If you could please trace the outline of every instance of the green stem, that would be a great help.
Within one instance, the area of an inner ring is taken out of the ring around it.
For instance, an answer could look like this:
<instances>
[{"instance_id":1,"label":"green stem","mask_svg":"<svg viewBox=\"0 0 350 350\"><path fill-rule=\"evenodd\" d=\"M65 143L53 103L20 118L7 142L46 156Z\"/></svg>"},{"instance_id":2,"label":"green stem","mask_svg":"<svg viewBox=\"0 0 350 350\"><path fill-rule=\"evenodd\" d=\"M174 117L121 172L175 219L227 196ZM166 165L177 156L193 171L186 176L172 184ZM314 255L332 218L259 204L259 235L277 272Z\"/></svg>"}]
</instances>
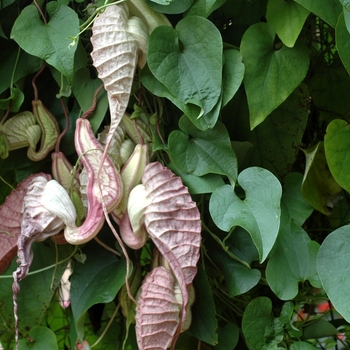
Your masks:
<instances>
[{"instance_id":1,"label":"green stem","mask_svg":"<svg viewBox=\"0 0 350 350\"><path fill-rule=\"evenodd\" d=\"M54 268L58 265L70 260L75 254L78 248L78 246L75 246L75 248L72 254L66 258L54 264L43 268L38 270L34 271L28 273L27 276L32 275L43 272L52 268ZM12 275L0 275L0 279L10 278L14 278L13 277Z\"/></svg>"},{"instance_id":2,"label":"green stem","mask_svg":"<svg viewBox=\"0 0 350 350\"><path fill-rule=\"evenodd\" d=\"M103 338L110 327L116 316L120 306L120 303L119 303L116 308L108 323L106 327L99 338L98 339L94 344L90 346L90 349L96 346Z\"/></svg>"},{"instance_id":3,"label":"green stem","mask_svg":"<svg viewBox=\"0 0 350 350\"><path fill-rule=\"evenodd\" d=\"M0 180L2 181L7 185L13 190L15 190L15 188L8 183L2 176L0 176Z\"/></svg>"},{"instance_id":4,"label":"green stem","mask_svg":"<svg viewBox=\"0 0 350 350\"><path fill-rule=\"evenodd\" d=\"M15 74L19 60L21 49L22 48L18 47L18 50L14 66L11 77L10 88L10 89L12 88L14 84L14 80Z\"/></svg>"},{"instance_id":5,"label":"green stem","mask_svg":"<svg viewBox=\"0 0 350 350\"><path fill-rule=\"evenodd\" d=\"M212 233L202 220L202 226L222 248L230 257L243 265L249 269L251 269L250 265L246 262L240 259L236 256L230 251L229 251L227 246L213 233Z\"/></svg>"}]
</instances>

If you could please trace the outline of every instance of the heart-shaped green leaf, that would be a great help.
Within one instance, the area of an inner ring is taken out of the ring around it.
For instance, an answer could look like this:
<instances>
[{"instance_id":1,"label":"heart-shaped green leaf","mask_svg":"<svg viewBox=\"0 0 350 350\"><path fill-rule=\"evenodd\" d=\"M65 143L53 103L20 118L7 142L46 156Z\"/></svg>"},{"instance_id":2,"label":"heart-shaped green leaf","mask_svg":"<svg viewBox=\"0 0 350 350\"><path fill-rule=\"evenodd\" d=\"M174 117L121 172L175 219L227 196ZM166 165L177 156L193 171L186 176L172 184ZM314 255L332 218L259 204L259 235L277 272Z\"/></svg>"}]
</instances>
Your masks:
<instances>
[{"instance_id":1,"label":"heart-shaped green leaf","mask_svg":"<svg viewBox=\"0 0 350 350\"><path fill-rule=\"evenodd\" d=\"M320 1L308 0L294 0L298 3L304 7L308 10L312 12L333 27L335 27L339 16L342 10L342 7L339 0L324 0Z\"/></svg>"},{"instance_id":2,"label":"heart-shaped green leaf","mask_svg":"<svg viewBox=\"0 0 350 350\"><path fill-rule=\"evenodd\" d=\"M325 154L329 168L334 178L340 186L350 193L350 126L345 120L335 119L328 125L325 136L324 141Z\"/></svg>"},{"instance_id":3,"label":"heart-shaped green leaf","mask_svg":"<svg viewBox=\"0 0 350 350\"><path fill-rule=\"evenodd\" d=\"M282 341L284 332L283 323L278 319L274 318L272 311L272 303L270 299L266 297L258 297L249 303L244 313L242 321L242 330L247 343L252 350L263 350L261 349L277 350L277 345Z\"/></svg>"},{"instance_id":4,"label":"heart-shaped green leaf","mask_svg":"<svg viewBox=\"0 0 350 350\"><path fill-rule=\"evenodd\" d=\"M215 189L224 185L224 180L223 182L222 176L215 174L209 174L202 176L198 176L186 173L182 171L173 163L170 163L166 165L171 170L177 175L181 177L183 183L188 189L191 194L212 193Z\"/></svg>"},{"instance_id":5,"label":"heart-shaped green leaf","mask_svg":"<svg viewBox=\"0 0 350 350\"><path fill-rule=\"evenodd\" d=\"M289 47L293 47L302 29L306 19L310 12L302 6L295 1L291 1L269 0L266 15L268 23L269 23L275 26L276 32L279 37L285 45Z\"/></svg>"},{"instance_id":6,"label":"heart-shaped green leaf","mask_svg":"<svg viewBox=\"0 0 350 350\"><path fill-rule=\"evenodd\" d=\"M302 193L307 202L317 210L326 215L331 215L333 208L340 198L342 189L333 177L328 167L328 166L325 154L324 143L320 141L317 145L309 149L303 151L306 158L306 164L302 187Z\"/></svg>"},{"instance_id":7,"label":"heart-shaped green leaf","mask_svg":"<svg viewBox=\"0 0 350 350\"><path fill-rule=\"evenodd\" d=\"M0 109L5 110L7 110L10 106L10 111L15 113L18 112L24 100L24 96L23 92L20 89L13 87L9 90L11 91L11 96L5 99L0 99Z\"/></svg>"},{"instance_id":8,"label":"heart-shaped green leaf","mask_svg":"<svg viewBox=\"0 0 350 350\"><path fill-rule=\"evenodd\" d=\"M196 277L193 283L196 293L196 299L194 304L192 307L192 322L188 333L193 336L203 341L212 345L217 345L218 334L216 333L218 325L216 317L215 318L216 310L212 290L205 271L199 265Z\"/></svg>"},{"instance_id":9,"label":"heart-shaped green leaf","mask_svg":"<svg viewBox=\"0 0 350 350\"><path fill-rule=\"evenodd\" d=\"M220 33L213 23L203 17L195 16L190 16L181 20L177 25L175 29L164 26L156 28L150 35L148 47L148 63L150 70L155 77L168 89L170 93L183 103L197 106L202 110L197 116L197 118L211 111L216 104L221 93L222 75L222 39ZM163 50L158 50L160 46Z\"/></svg>"},{"instance_id":10,"label":"heart-shaped green leaf","mask_svg":"<svg viewBox=\"0 0 350 350\"><path fill-rule=\"evenodd\" d=\"M251 166L260 166L270 171L279 177L284 178L290 171L298 156L303 136L310 112L309 102L310 100L310 94L306 85L302 84L275 110L274 110L264 122L251 131L249 124L244 93L238 92L239 95L234 97L234 104L238 99L240 104L233 119L233 126L231 129L231 139L250 142L254 147L250 148L247 153L241 166L242 169ZM230 104L230 108L227 112L227 117L235 107Z\"/></svg>"},{"instance_id":11,"label":"heart-shaped green leaf","mask_svg":"<svg viewBox=\"0 0 350 350\"><path fill-rule=\"evenodd\" d=\"M215 349L218 350L233 350L235 349L239 339L239 329L238 327L235 323L229 322L223 328L219 327L218 330L218 344Z\"/></svg>"},{"instance_id":12,"label":"heart-shaped green leaf","mask_svg":"<svg viewBox=\"0 0 350 350\"><path fill-rule=\"evenodd\" d=\"M209 208L211 216L216 225L222 230L228 232L232 227L237 226L242 227L249 232L256 247L259 253L260 262L264 261L274 245L278 233L280 222L280 203L282 192L281 184L273 174L263 168L253 167L245 170L239 174L238 179L239 184L245 192L245 197L242 201L236 194L232 186L228 185L221 187L214 191L210 199Z\"/></svg>"},{"instance_id":13,"label":"heart-shaped green leaf","mask_svg":"<svg viewBox=\"0 0 350 350\"><path fill-rule=\"evenodd\" d=\"M18 350L22 350L48 350L46 349L54 350L58 349L58 347L55 333L51 329L42 326L38 326L31 329L29 333L29 336L31 340L29 344L27 340L21 339L19 342Z\"/></svg>"},{"instance_id":14,"label":"heart-shaped green leaf","mask_svg":"<svg viewBox=\"0 0 350 350\"><path fill-rule=\"evenodd\" d=\"M323 287L336 310L349 322L350 320L350 296L349 292L350 284L350 271L349 266L350 252L350 248L349 244L350 240L350 229L349 225L347 225L337 229L327 236L320 248L317 257L317 271Z\"/></svg>"},{"instance_id":15,"label":"heart-shaped green leaf","mask_svg":"<svg viewBox=\"0 0 350 350\"><path fill-rule=\"evenodd\" d=\"M235 181L237 177L237 162L236 157L231 147L229 136L225 127L221 122L217 122L216 126L212 129L201 131L194 126L188 118L182 117L179 122L179 126L182 131L176 130L171 133L168 140L170 157L177 167L184 172L198 176L202 176L209 173L225 175Z\"/></svg>"},{"instance_id":16,"label":"heart-shaped green leaf","mask_svg":"<svg viewBox=\"0 0 350 350\"><path fill-rule=\"evenodd\" d=\"M68 37L73 37L79 33L79 21L77 13L68 6L61 5L60 2L52 1L47 4L46 9L50 19L46 24L41 20L40 15L37 9L34 5L30 5L24 8L16 20L12 29L11 36L23 50L32 55L40 58L44 60L49 64L53 66L65 76L66 76L69 82L72 80L74 72L74 56L77 45L69 46L72 40Z\"/></svg>"},{"instance_id":17,"label":"heart-shaped green leaf","mask_svg":"<svg viewBox=\"0 0 350 350\"><path fill-rule=\"evenodd\" d=\"M280 231L274 248L267 265L266 276L268 282L272 290L280 299L285 300L293 299L298 293L298 283L308 280L315 287L320 287L320 283L316 271L316 257L319 246L316 242L311 241L307 233L294 222L291 221L283 226Z\"/></svg>"},{"instance_id":18,"label":"heart-shaped green leaf","mask_svg":"<svg viewBox=\"0 0 350 350\"><path fill-rule=\"evenodd\" d=\"M18 299L19 331L24 335L28 335L28 332L32 327L41 325L45 316L51 300L60 281L60 279L66 268L66 264L60 264L56 265L56 269L46 269L49 265L55 266L56 260L56 254L58 254L58 261L62 261L73 252L73 246L67 245L57 245L58 252L55 252L55 247L47 243L34 243L32 247L34 258L29 271L32 272L43 269L41 272L29 275L20 282L21 289L18 295ZM1 279L0 298L0 313L2 318L8 327L12 328L14 324L13 305L13 295L12 286L13 280L12 273L18 268L18 264L15 258L5 273L10 278ZM52 283L52 289L49 287Z\"/></svg>"},{"instance_id":19,"label":"heart-shaped green leaf","mask_svg":"<svg viewBox=\"0 0 350 350\"><path fill-rule=\"evenodd\" d=\"M301 43L297 42L294 48L289 48L283 45L280 49L274 48L275 33L274 29L271 25L264 23L259 23L250 26L243 36L241 43L241 52L246 70L244 80L244 84L246 89L250 115L250 125L252 129L264 121L264 119L286 99L303 80L308 70L309 61L307 48Z\"/></svg>"},{"instance_id":20,"label":"heart-shaped green leaf","mask_svg":"<svg viewBox=\"0 0 350 350\"><path fill-rule=\"evenodd\" d=\"M213 250L212 258L223 273L227 284L228 291L228 295L232 298L236 297L235 296L243 294L247 292L257 285L261 277L260 271L256 269L251 269L236 261L229 256L223 251Z\"/></svg>"},{"instance_id":21,"label":"heart-shaped green leaf","mask_svg":"<svg viewBox=\"0 0 350 350\"><path fill-rule=\"evenodd\" d=\"M84 264L76 263L71 279L71 305L77 333L80 340L83 340L83 329L85 317L85 312L93 305L100 303L106 303L112 301L115 297L119 290L125 282L125 260L118 261L115 255L107 251L92 241L84 250L87 258Z\"/></svg>"},{"instance_id":22,"label":"heart-shaped green leaf","mask_svg":"<svg viewBox=\"0 0 350 350\"><path fill-rule=\"evenodd\" d=\"M225 49L223 53L224 55L224 62L222 78L223 79L222 100L222 108L230 101L237 91L241 84L244 76L245 68L243 63L241 54L237 50L233 49Z\"/></svg>"},{"instance_id":23,"label":"heart-shaped green leaf","mask_svg":"<svg viewBox=\"0 0 350 350\"><path fill-rule=\"evenodd\" d=\"M296 224L300 226L304 224L305 220L312 214L313 209L307 202L302 195L301 190L302 181L303 177L301 173L290 173L284 180L282 201L284 205L285 213L282 213L286 220L285 223L289 221L289 220L293 220Z\"/></svg>"}]
</instances>

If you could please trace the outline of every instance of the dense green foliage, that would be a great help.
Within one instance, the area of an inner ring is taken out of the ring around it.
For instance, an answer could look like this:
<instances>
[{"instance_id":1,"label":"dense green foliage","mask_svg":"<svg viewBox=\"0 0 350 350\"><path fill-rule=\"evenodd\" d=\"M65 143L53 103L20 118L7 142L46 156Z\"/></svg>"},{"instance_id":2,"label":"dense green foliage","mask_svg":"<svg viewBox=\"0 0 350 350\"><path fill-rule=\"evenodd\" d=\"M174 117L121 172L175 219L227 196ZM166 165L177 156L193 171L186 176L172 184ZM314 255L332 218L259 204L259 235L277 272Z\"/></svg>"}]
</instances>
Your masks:
<instances>
[{"instance_id":1,"label":"dense green foliage","mask_svg":"<svg viewBox=\"0 0 350 350\"><path fill-rule=\"evenodd\" d=\"M148 6L166 15L172 25L155 28L148 40L147 65L136 73L128 110L133 117L148 120L152 132L153 156L181 177L200 210L202 222L202 249L194 285L196 297L192 309L192 327L180 335L176 349L203 349L302 350L350 347L350 273L349 269L350 247L350 130L349 126L350 94L350 0L185 0L159 1L145 0ZM31 100L39 98L56 118L61 130L67 126L61 101L69 113L69 126L59 148L73 164L77 161L73 138L76 120L91 106L96 89L101 85L91 59L89 17L103 2L90 3L86 0L37 1L48 23L44 23L38 9L28 1L0 0L0 205L24 178L38 172L51 173L51 156L35 163L27 157L28 142L18 149L9 150L2 129L4 123L20 112L31 110ZM75 349L76 341L87 340L90 346L101 336L95 349L137 349L131 308L129 315L123 315L119 306L121 296L125 294L125 261L94 241L81 246L57 245L48 240L34 245L34 257L29 276L22 281L18 298L21 340L20 349L61 349ZM15 258L0 278L0 341L5 349L12 349L14 342L14 322L12 300L12 273L18 266ZM89 119L96 133L109 123L107 95L101 91L95 109ZM141 250L129 252L134 268L144 275L149 269L154 245L149 241ZM72 264L70 307L63 310L59 304L59 283L69 260ZM120 250L107 224L99 233L100 240L114 249ZM36 78L37 95L33 91L32 80L45 61L48 67ZM29 347L28 339L34 340L33 347Z\"/></svg>"}]
</instances>

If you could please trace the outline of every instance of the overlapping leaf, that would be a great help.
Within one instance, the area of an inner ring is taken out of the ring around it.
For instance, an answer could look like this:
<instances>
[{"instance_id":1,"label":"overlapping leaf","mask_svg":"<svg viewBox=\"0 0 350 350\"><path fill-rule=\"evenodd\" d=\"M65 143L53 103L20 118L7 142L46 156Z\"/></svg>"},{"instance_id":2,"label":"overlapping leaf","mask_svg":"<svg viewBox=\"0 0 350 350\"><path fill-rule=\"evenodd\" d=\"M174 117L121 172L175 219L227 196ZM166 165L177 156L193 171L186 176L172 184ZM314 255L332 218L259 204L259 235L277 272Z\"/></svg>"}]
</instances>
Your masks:
<instances>
[{"instance_id":1,"label":"overlapping leaf","mask_svg":"<svg viewBox=\"0 0 350 350\"><path fill-rule=\"evenodd\" d=\"M348 224L339 228L328 235L321 245L317 258L317 270L323 287L335 308L349 323L350 319L350 312L349 308L350 298L348 291L350 286L350 272L348 266L348 261L350 257L349 241L350 239L350 228Z\"/></svg>"},{"instance_id":2,"label":"overlapping leaf","mask_svg":"<svg viewBox=\"0 0 350 350\"><path fill-rule=\"evenodd\" d=\"M313 13L332 26L335 27L339 16L342 10L342 7L339 0L325 0L316 2L312 0L294 0L298 3Z\"/></svg>"},{"instance_id":3,"label":"overlapping leaf","mask_svg":"<svg viewBox=\"0 0 350 350\"><path fill-rule=\"evenodd\" d=\"M332 176L327 164L323 142L319 142L317 145L304 151L306 159L305 171L302 186L302 192L304 197L308 202L311 205L316 209L326 215L330 215L336 203L339 201L342 189Z\"/></svg>"},{"instance_id":4,"label":"overlapping leaf","mask_svg":"<svg viewBox=\"0 0 350 350\"><path fill-rule=\"evenodd\" d=\"M217 103L221 93L222 75L222 40L219 32L215 26L209 21L202 17L196 16L190 16L183 19L177 24L176 29L168 27L160 27L155 29L152 33L149 40L149 45L148 64L151 72L169 91L169 93L182 103L189 106L196 110L196 116L191 120L196 124L196 119L210 112ZM192 35L187 35L190 31ZM160 52L159 47L163 48Z\"/></svg>"},{"instance_id":5,"label":"overlapping leaf","mask_svg":"<svg viewBox=\"0 0 350 350\"><path fill-rule=\"evenodd\" d=\"M278 49L273 47L276 33L273 26L265 23L258 23L248 28L242 38L241 47L241 51L246 69L244 79L244 84L246 89L250 115L250 125L252 129L264 121L266 117L284 101L295 89L303 80L307 72L309 63L308 52L306 48L302 43L297 43L292 49L284 46Z\"/></svg>"},{"instance_id":6,"label":"overlapping leaf","mask_svg":"<svg viewBox=\"0 0 350 350\"><path fill-rule=\"evenodd\" d=\"M214 128L210 130L202 131L198 130L187 117L182 117L179 122L180 130L176 130L171 133L169 137L169 151L173 162L184 172L198 176L202 176L211 173L225 175L229 177L234 182L237 177L237 162L235 154L232 149L228 133L224 125L219 121Z\"/></svg>"},{"instance_id":7,"label":"overlapping leaf","mask_svg":"<svg viewBox=\"0 0 350 350\"><path fill-rule=\"evenodd\" d=\"M266 16L269 23L275 26L277 34L284 44L289 47L293 47L303 27L305 21L309 14L309 11L294 1L290 2L275 0L269 0L267 10Z\"/></svg>"},{"instance_id":8,"label":"overlapping leaf","mask_svg":"<svg viewBox=\"0 0 350 350\"><path fill-rule=\"evenodd\" d=\"M245 199L240 199L235 192L232 186L228 185L221 187L214 191L210 199L209 208L211 216L218 227L222 230L228 232L233 226L240 226L249 232L258 251L260 262L264 261L271 250L276 240L280 223L280 201L282 193L281 185L275 176L267 170L257 167L253 167L245 170L238 175L238 182L245 192Z\"/></svg>"},{"instance_id":9,"label":"overlapping leaf","mask_svg":"<svg viewBox=\"0 0 350 350\"><path fill-rule=\"evenodd\" d=\"M35 5L30 5L24 8L18 17L12 29L11 36L19 45L23 50L32 55L43 59L49 64L53 66L71 81L74 74L74 55L77 46L69 47L71 40L69 37L73 37L79 33L79 21L77 13L69 7L61 4L55 1L52 1L47 4L46 9L50 17L50 19L47 24L43 22Z\"/></svg>"},{"instance_id":10,"label":"overlapping leaf","mask_svg":"<svg viewBox=\"0 0 350 350\"><path fill-rule=\"evenodd\" d=\"M350 158L349 148L350 144L350 138L349 140L350 131L349 124L345 120L335 119L328 125L325 137L324 144L325 152L327 163L332 174L334 178L340 186L344 188L348 192L350 192L350 176L349 174Z\"/></svg>"}]
</instances>

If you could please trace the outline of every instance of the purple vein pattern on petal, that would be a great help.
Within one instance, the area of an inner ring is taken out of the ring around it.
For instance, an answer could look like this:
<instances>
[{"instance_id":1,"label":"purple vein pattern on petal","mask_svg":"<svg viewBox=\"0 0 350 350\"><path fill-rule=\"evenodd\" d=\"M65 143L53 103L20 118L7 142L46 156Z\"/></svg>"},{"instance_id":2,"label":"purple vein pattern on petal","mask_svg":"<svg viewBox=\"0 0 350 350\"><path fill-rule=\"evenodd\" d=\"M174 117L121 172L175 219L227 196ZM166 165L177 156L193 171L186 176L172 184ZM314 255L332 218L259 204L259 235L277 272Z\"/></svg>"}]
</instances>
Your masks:
<instances>
[{"instance_id":1,"label":"purple vein pattern on petal","mask_svg":"<svg viewBox=\"0 0 350 350\"><path fill-rule=\"evenodd\" d=\"M97 17L92 28L93 33L91 40L93 47L92 55L93 63L97 70L99 78L103 81L109 102L111 117L110 131L106 141L106 146L108 149L110 141L115 130L119 124L124 114L128 104L137 61L138 44L133 35L128 32L128 22L129 12L126 3L115 5L107 7L104 12Z\"/></svg>"},{"instance_id":2,"label":"purple vein pattern on petal","mask_svg":"<svg viewBox=\"0 0 350 350\"><path fill-rule=\"evenodd\" d=\"M64 224L62 220L45 209L41 203L42 194L47 183L47 176L36 176L28 187L26 194L23 201L23 217L21 227L21 233L18 239L18 261L20 265L15 273L17 279L15 282L24 278L27 274L33 258L33 253L31 247L33 242L39 242L59 232L63 229Z\"/></svg>"},{"instance_id":3,"label":"purple vein pattern on petal","mask_svg":"<svg viewBox=\"0 0 350 350\"><path fill-rule=\"evenodd\" d=\"M46 177L49 181L50 176L43 173L31 175L22 181L17 187L6 199L4 203L0 207L0 274L4 271L17 253L17 240L21 233L22 213L22 204L28 188L34 178L40 175Z\"/></svg>"},{"instance_id":4,"label":"purple vein pattern on petal","mask_svg":"<svg viewBox=\"0 0 350 350\"><path fill-rule=\"evenodd\" d=\"M147 208L145 212L145 225L150 236L155 243L162 254L166 259L176 275L173 264L180 264L183 273L185 284L188 285L192 283L197 271L196 265L199 258L200 245L201 241L201 226L200 215L196 204L192 199L187 188L182 183L181 179L173 174L169 169L163 166L158 161L147 165L142 180L151 203Z\"/></svg>"},{"instance_id":5,"label":"purple vein pattern on petal","mask_svg":"<svg viewBox=\"0 0 350 350\"><path fill-rule=\"evenodd\" d=\"M166 350L172 342L179 325L180 319L179 320L180 308L175 298L174 291L174 279L170 271L164 267L160 266L152 270L145 278L142 284L137 306L136 311L136 333L139 350L153 349L151 350Z\"/></svg>"}]
</instances>

